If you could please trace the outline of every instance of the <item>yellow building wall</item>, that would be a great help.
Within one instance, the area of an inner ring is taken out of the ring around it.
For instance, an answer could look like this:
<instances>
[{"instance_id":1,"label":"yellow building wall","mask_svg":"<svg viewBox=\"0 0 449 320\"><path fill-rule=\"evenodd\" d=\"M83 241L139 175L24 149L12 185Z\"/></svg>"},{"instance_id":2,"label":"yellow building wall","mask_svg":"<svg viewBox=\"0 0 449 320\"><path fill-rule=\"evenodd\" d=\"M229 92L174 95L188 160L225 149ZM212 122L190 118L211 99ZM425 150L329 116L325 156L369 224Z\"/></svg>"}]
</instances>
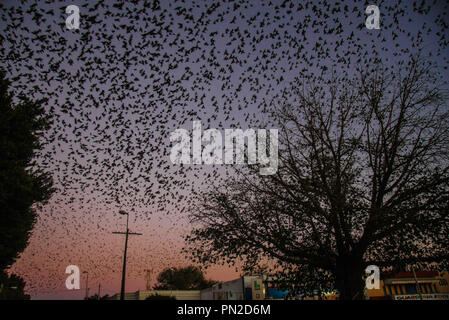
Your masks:
<instances>
[{"instance_id":1,"label":"yellow building wall","mask_svg":"<svg viewBox=\"0 0 449 320\"><path fill-rule=\"evenodd\" d=\"M440 272L438 276L433 279L438 280L437 284L436 282L437 293L449 293L449 272ZM384 281L380 279L380 284L379 289L373 289L365 290L365 294L368 298L375 297L373 298L380 297L385 297L384 286ZM400 289L401 292L406 292L405 284L395 284L396 288ZM431 292L427 292L427 287L422 288L422 292L426 294ZM389 294L387 290L387 295Z\"/></svg>"}]
</instances>

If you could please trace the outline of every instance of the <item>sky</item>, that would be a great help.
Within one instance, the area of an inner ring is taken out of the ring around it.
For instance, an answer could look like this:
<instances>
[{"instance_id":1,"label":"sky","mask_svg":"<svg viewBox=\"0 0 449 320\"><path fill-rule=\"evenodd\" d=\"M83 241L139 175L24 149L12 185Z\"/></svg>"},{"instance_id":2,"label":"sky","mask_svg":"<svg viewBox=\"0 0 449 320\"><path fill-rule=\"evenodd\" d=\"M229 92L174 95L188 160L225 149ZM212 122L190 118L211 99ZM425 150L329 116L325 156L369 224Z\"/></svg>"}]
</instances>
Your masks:
<instances>
[{"instance_id":1,"label":"sky","mask_svg":"<svg viewBox=\"0 0 449 320\"><path fill-rule=\"evenodd\" d=\"M73 264L88 272L90 293L96 292L99 283L103 294L119 293L124 239L112 231L124 231L125 219L117 213L123 209L130 213L130 231L143 233L129 239L126 291L131 292L145 287L145 269L152 269L152 285L161 270L168 267L189 265L193 261L182 249L185 245L184 238L192 228L188 216L197 195L207 190L224 184L225 178L233 176L233 166L173 165L170 161L170 133L179 128L191 129L193 120L201 120L204 128L270 128L269 110L284 90L290 90L295 78L307 81L307 76L332 71L342 77L355 75L358 68L368 68L375 58L392 67L411 54L419 53L435 64L443 80L448 78L447 20L448 6L444 1L370 1L380 9L380 30L370 30L365 27L367 2L286 1L174 1L140 1L1 1L0 18L2 67L11 81L13 91L23 93L35 99L47 97L46 110L54 116L54 124L44 137L46 145L36 158L37 165L52 173L57 191L48 203L37 209L38 217L29 245L11 269L27 281L27 290L34 299L79 299L85 295L85 279L83 275L80 291L70 291L65 288L65 267ZM215 265L206 270L206 277L221 281L238 278L241 263L236 260L236 266ZM64 10L70 4L80 8L80 25L78 30L69 30L64 23L69 15Z\"/></svg>"}]
</instances>

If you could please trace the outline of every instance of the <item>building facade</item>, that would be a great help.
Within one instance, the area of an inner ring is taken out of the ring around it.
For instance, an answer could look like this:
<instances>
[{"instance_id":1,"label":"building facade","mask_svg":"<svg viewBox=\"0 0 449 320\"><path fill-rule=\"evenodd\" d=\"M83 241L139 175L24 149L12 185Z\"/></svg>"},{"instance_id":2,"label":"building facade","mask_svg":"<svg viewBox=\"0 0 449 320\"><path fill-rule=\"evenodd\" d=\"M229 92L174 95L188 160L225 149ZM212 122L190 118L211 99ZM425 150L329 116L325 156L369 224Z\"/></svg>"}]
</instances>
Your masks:
<instances>
[{"instance_id":1,"label":"building facade","mask_svg":"<svg viewBox=\"0 0 449 320\"><path fill-rule=\"evenodd\" d=\"M243 276L231 281L221 282L214 285L210 288L205 289L201 291L201 300L261 300L265 299L266 292L263 280L264 280L263 276L255 275L253 276Z\"/></svg>"},{"instance_id":2,"label":"building facade","mask_svg":"<svg viewBox=\"0 0 449 320\"><path fill-rule=\"evenodd\" d=\"M290 290L277 287L269 276L263 275L254 275L250 276L243 276L234 280L218 283L209 288L201 290L143 290L125 294L125 300L144 300L152 295L159 295L173 297L177 300L249 300L282 299L333 300L338 299L338 294L333 287L325 293L320 296L316 295L312 297L308 297L299 295L295 296L289 295ZM424 300L449 300L449 272L425 271L415 272L416 277L410 272L401 272L393 274L385 274L381 276L379 289L369 289L364 292L365 299L372 300L418 300L422 298ZM120 293L111 297L112 300L120 300Z\"/></svg>"},{"instance_id":3,"label":"building facade","mask_svg":"<svg viewBox=\"0 0 449 320\"><path fill-rule=\"evenodd\" d=\"M424 300L449 300L449 272L427 271L419 271L415 273L416 277L410 272L401 272L393 274L385 274L380 281L380 288L376 289L366 290L365 294L367 299L374 300L378 299L399 300L418 300L422 298Z\"/></svg>"}]
</instances>

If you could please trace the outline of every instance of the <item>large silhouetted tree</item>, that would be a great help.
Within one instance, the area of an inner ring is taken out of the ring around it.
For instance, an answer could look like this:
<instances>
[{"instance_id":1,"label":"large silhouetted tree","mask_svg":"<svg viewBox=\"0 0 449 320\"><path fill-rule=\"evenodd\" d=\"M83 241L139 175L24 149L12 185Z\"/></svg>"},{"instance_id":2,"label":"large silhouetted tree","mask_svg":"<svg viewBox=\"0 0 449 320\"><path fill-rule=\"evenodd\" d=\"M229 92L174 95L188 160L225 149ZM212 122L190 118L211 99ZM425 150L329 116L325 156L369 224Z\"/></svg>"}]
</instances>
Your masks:
<instances>
[{"instance_id":1,"label":"large silhouetted tree","mask_svg":"<svg viewBox=\"0 0 449 320\"><path fill-rule=\"evenodd\" d=\"M22 251L26 248L31 231L35 222L36 216L35 206L41 204L48 200L52 192L52 180L46 173L42 172L34 162L34 153L41 147L40 137L49 124L49 118L45 113L42 105L44 101L31 101L23 97L17 97L18 101L14 102L13 94L8 91L9 82L5 77L4 73L0 73L0 208L0 271L4 270L12 265Z\"/></svg>"},{"instance_id":2,"label":"large silhouetted tree","mask_svg":"<svg viewBox=\"0 0 449 320\"><path fill-rule=\"evenodd\" d=\"M408 62L389 68L379 63L359 69L359 73L352 78L343 78L333 74L297 82L295 87L273 102L278 106L273 116L279 129L279 171L273 176L260 176L255 165L242 170L239 178L230 180L228 185L210 192L192 212L192 222L197 224L188 239L193 246L193 254L201 262L233 261L241 257L250 267L265 258L273 259L277 268L283 267L285 275L298 275L296 281L309 285L321 282L334 282L343 299L362 298L364 285L363 278L365 266L373 263L383 269L447 265L449 258L449 135L448 96L437 80L438 71L424 60L414 58Z\"/></svg>"}]
</instances>

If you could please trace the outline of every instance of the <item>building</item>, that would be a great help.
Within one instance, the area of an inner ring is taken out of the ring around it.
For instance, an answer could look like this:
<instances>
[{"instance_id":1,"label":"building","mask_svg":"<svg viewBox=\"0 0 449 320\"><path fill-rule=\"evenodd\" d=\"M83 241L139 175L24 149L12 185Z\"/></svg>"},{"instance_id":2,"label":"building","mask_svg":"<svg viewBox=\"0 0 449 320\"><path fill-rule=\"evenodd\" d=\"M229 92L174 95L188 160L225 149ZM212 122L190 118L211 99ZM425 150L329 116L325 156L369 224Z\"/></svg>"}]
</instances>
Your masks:
<instances>
[{"instance_id":1,"label":"building","mask_svg":"<svg viewBox=\"0 0 449 320\"><path fill-rule=\"evenodd\" d=\"M275 285L274 279L266 275L253 275L251 276L243 276L231 281L218 283L209 288L201 290L143 290L125 294L125 300L144 300L151 295L158 295L174 297L177 300L246 300L285 299L290 298L299 299L316 300L320 299L327 300L333 300L338 299L338 294L334 288L330 285L328 292L324 293L319 298L318 293L313 297L307 297L299 295L295 297L289 297L289 290L281 288ZM421 297L425 300L449 300L449 272L425 271L416 272L416 281L412 272L404 272L385 274L381 275L380 284L380 288L365 290L365 298L369 300L419 300ZM120 294L116 294L109 299L113 300L120 300ZM419 292L416 283L417 279L420 291Z\"/></svg>"},{"instance_id":2,"label":"building","mask_svg":"<svg viewBox=\"0 0 449 320\"><path fill-rule=\"evenodd\" d=\"M365 298L371 300L414 300L421 299L416 284L417 279L421 295L424 300L449 300L449 272L425 271L416 272L416 280L411 272L404 272L385 274L381 276L380 283L380 289L375 289L365 290ZM216 284L212 287L207 289L201 290L201 300L248 300L271 299L284 299L329 300L333 300L338 299L339 295L332 285L329 285L329 289L319 297L317 292L313 297L300 294L294 297L289 295L290 290L277 287L270 276L264 275L257 276L244 276L234 280Z\"/></svg>"},{"instance_id":3,"label":"building","mask_svg":"<svg viewBox=\"0 0 449 320\"><path fill-rule=\"evenodd\" d=\"M427 271L419 271L415 273L416 275L416 281L412 272L401 272L392 274L392 273L381 276L379 289L366 290L366 297L371 300L381 300L385 299L392 300L416 300L421 299L420 294L424 300L449 300L449 272Z\"/></svg>"},{"instance_id":4,"label":"building","mask_svg":"<svg viewBox=\"0 0 449 320\"><path fill-rule=\"evenodd\" d=\"M264 277L259 275L255 275L251 276L243 276L235 280L218 283L207 289L201 290L201 300L261 300L265 299L266 293L266 289L264 283Z\"/></svg>"},{"instance_id":5,"label":"building","mask_svg":"<svg viewBox=\"0 0 449 320\"><path fill-rule=\"evenodd\" d=\"M284 299L290 291L284 290L272 283L272 279L268 276L264 275L253 275L251 276L243 276L235 280L218 283L213 286L213 287L205 289L201 291L201 300L254 300L277 299Z\"/></svg>"}]
</instances>

